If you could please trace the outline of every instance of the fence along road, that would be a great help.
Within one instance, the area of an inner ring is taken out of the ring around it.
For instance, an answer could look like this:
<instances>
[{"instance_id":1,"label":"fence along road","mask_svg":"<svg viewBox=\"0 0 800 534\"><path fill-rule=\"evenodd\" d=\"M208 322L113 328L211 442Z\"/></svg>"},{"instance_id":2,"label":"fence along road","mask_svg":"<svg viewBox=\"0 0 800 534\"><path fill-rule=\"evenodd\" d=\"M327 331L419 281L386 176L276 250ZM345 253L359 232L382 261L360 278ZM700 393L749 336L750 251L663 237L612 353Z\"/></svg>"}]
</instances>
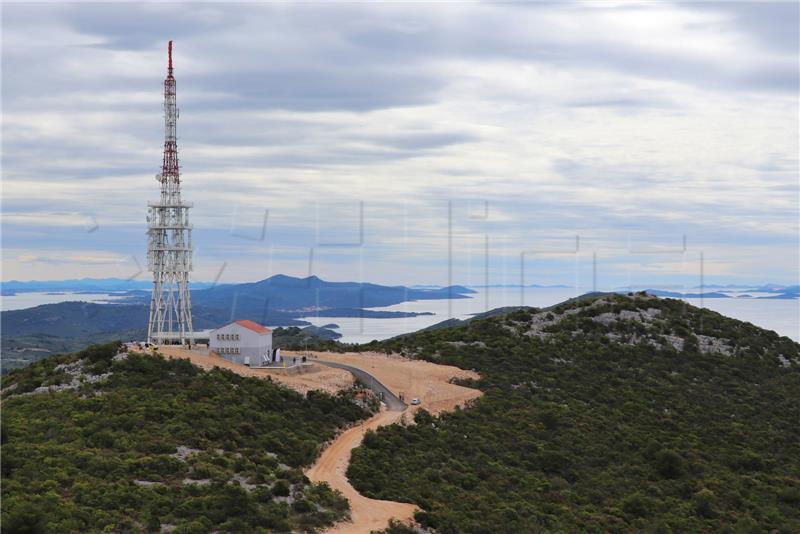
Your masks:
<instances>
[{"instance_id":1,"label":"fence along road","mask_svg":"<svg viewBox=\"0 0 800 534\"><path fill-rule=\"evenodd\" d=\"M346 370L351 373L367 387L383 399L388 411L403 411L407 408L407 404L405 403L396 395L378 380L373 375L362 369L341 363L319 360L314 359L313 362L332 367Z\"/></svg>"}]
</instances>

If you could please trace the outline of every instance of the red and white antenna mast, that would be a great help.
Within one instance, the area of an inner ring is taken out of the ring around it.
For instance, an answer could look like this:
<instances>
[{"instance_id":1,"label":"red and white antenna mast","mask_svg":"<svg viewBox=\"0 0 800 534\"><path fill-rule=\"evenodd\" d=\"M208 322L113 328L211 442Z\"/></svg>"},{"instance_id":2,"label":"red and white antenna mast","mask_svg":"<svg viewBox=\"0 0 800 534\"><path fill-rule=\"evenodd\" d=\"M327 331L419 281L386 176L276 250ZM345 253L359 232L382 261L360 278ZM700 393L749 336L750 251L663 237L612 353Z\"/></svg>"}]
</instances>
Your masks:
<instances>
[{"instance_id":1,"label":"red and white antenna mast","mask_svg":"<svg viewBox=\"0 0 800 534\"><path fill-rule=\"evenodd\" d=\"M164 85L165 137L161 172L156 176L161 185L161 193L159 202L149 202L148 231L148 269L153 272L153 286L148 327L148 342L156 344L186 344L191 342L193 335L191 305L189 290L189 273L192 269L191 226L188 221L188 213L191 203L182 202L180 191L180 172L178 158L176 128L178 113L176 103L176 84L173 74L172 41L168 43L168 70Z\"/></svg>"},{"instance_id":2,"label":"red and white antenna mast","mask_svg":"<svg viewBox=\"0 0 800 534\"><path fill-rule=\"evenodd\" d=\"M162 183L173 180L176 184L180 182L177 149L176 129L177 119L176 94L176 86L173 74L172 51L172 41L168 42L168 73L164 83L165 137L162 171L160 180Z\"/></svg>"}]
</instances>

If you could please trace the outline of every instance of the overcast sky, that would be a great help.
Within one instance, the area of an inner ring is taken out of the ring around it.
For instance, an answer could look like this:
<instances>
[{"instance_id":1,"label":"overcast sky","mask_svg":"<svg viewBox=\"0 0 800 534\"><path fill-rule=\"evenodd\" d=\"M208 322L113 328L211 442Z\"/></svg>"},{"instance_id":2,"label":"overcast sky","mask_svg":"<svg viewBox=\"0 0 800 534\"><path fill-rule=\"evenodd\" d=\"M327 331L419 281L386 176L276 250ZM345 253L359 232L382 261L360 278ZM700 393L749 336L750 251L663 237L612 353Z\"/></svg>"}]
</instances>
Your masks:
<instances>
[{"instance_id":1,"label":"overcast sky","mask_svg":"<svg viewBox=\"0 0 800 534\"><path fill-rule=\"evenodd\" d=\"M157 198L163 134L162 95L167 40L174 39L179 118L178 128L184 199L194 203L195 280L245 281L281 273L402 284L490 283L597 284L601 287L655 283L698 284L702 265L706 283L798 282L798 4L596 2L570 5L561 2L526 4L238 4L2 4L3 204L3 280L117 276L146 278L146 202Z\"/></svg>"}]
</instances>

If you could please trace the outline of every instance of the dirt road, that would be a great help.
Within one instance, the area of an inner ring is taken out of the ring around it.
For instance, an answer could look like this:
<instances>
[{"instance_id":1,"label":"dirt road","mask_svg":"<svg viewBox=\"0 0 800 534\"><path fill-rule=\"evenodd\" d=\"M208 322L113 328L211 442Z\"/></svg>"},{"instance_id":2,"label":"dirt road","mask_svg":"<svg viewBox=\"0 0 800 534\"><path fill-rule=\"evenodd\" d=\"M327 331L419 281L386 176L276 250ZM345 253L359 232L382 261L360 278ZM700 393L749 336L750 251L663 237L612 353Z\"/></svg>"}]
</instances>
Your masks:
<instances>
[{"instance_id":1,"label":"dirt road","mask_svg":"<svg viewBox=\"0 0 800 534\"><path fill-rule=\"evenodd\" d=\"M173 346L161 346L157 351L169 358L179 358L188 359L194 364L205 369L211 369L217 367L230 370L241 375L272 379L304 394L311 390L323 390L333 394L352 385L354 381L353 376L345 370L327 367L317 364L307 365L301 372L289 373L284 369L278 368L274 369L254 368L231 362L213 353L205 354Z\"/></svg>"},{"instance_id":2,"label":"dirt road","mask_svg":"<svg viewBox=\"0 0 800 534\"><path fill-rule=\"evenodd\" d=\"M373 376L396 395L402 395L407 403L416 398L421 404L412 406L406 411L382 411L363 423L340 434L323 452L315 464L306 471L306 477L315 482L326 482L333 488L340 491L349 501L351 509L351 521L336 524L324 534L364 534L385 528L392 517L401 521L413 520L414 504L370 499L358 493L347 480L346 473L352 450L361 444L365 431L401 421L413 422L413 411L423 408L434 414L454 409L481 395L481 391L450 383L452 379L479 378L476 373L449 366L377 353L344 353L314 352L304 374L289 374L284 370L253 369L224 359L214 354L203 354L176 347L163 346L157 350L167 357L189 359L196 365L206 369L221 367L245 376L269 377L303 393L311 389L320 389L332 392L348 387L353 381L352 375L344 370L314 364L314 359L343 364L363 370ZM286 357L297 356L302 354L285 351Z\"/></svg>"},{"instance_id":3,"label":"dirt road","mask_svg":"<svg viewBox=\"0 0 800 534\"><path fill-rule=\"evenodd\" d=\"M352 450L361 444L365 431L396 422L402 417L402 412L384 411L377 414L365 422L342 433L327 447L314 465L306 471L306 477L315 482L326 482L333 488L340 491L349 501L351 509L351 521L339 523L324 532L328 534L366 534L372 531L386 528L391 517L402 521L412 520L416 506L412 504L378 500L367 498L356 491L349 482L346 476L346 472Z\"/></svg>"},{"instance_id":4,"label":"dirt road","mask_svg":"<svg viewBox=\"0 0 800 534\"><path fill-rule=\"evenodd\" d=\"M451 410L481 395L481 391L449 383L454 378L478 378L478 374L453 367L377 353L348 353L312 352L312 359L343 364L362 369L372 375L395 394L403 394L407 403L414 398L420 399L420 404L405 411L385 411L375 415L364 424L344 432L325 449L319 459L305 474L314 482L327 482L331 487L340 491L350 501L352 521L338 524L324 534L364 534L385 528L392 517L401 521L411 520L416 507L411 504L370 499L357 492L347 479L346 472L352 450L362 443L364 431L397 422L404 418L409 423L414 410L424 408L433 413Z\"/></svg>"},{"instance_id":5,"label":"dirt road","mask_svg":"<svg viewBox=\"0 0 800 534\"><path fill-rule=\"evenodd\" d=\"M477 373L452 366L436 364L420 360L413 360L399 356L368 352L360 353L337 353L312 351L310 362L316 359L344 364L359 368L371 374L384 385L397 395L402 395L407 403L416 398L421 401L419 405L408 407L412 413L418 409L423 408L434 414L454 409L481 395L481 391L449 383L453 379L476 379L480 377ZM291 355L296 353L286 352Z\"/></svg>"}]
</instances>

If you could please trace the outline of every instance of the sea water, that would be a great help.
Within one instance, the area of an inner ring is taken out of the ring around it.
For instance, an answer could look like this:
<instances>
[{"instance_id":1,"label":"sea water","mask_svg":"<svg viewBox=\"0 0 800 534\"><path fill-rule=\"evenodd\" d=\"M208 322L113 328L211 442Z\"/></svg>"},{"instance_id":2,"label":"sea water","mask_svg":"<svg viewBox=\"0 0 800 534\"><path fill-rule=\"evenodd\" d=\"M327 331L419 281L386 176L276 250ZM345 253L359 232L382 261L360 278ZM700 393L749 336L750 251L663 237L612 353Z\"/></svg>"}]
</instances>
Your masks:
<instances>
[{"instance_id":1,"label":"sea water","mask_svg":"<svg viewBox=\"0 0 800 534\"><path fill-rule=\"evenodd\" d=\"M451 318L462 319L500 307L520 305L542 307L550 306L584 293L573 288L480 288L467 299L426 300L412 301L386 307L369 308L375 310L414 312L431 312L435 314L401 318L322 317L308 316L301 318L317 326L322 326L333 323L339 326L335 330L343 335L340 341L347 343L362 343L374 340L381 340L423 329ZM693 305L707 308L733 318L749 322L800 342L800 301L794 300L744 298L706 298L702 299L685 299Z\"/></svg>"},{"instance_id":2,"label":"sea water","mask_svg":"<svg viewBox=\"0 0 800 534\"><path fill-rule=\"evenodd\" d=\"M64 292L22 292L12 295L0 296L1 307L2 311L8 311L29 308L46 304L53 304L62 302L73 301L104 303L123 298L122 296L105 293L86 293Z\"/></svg>"}]
</instances>

